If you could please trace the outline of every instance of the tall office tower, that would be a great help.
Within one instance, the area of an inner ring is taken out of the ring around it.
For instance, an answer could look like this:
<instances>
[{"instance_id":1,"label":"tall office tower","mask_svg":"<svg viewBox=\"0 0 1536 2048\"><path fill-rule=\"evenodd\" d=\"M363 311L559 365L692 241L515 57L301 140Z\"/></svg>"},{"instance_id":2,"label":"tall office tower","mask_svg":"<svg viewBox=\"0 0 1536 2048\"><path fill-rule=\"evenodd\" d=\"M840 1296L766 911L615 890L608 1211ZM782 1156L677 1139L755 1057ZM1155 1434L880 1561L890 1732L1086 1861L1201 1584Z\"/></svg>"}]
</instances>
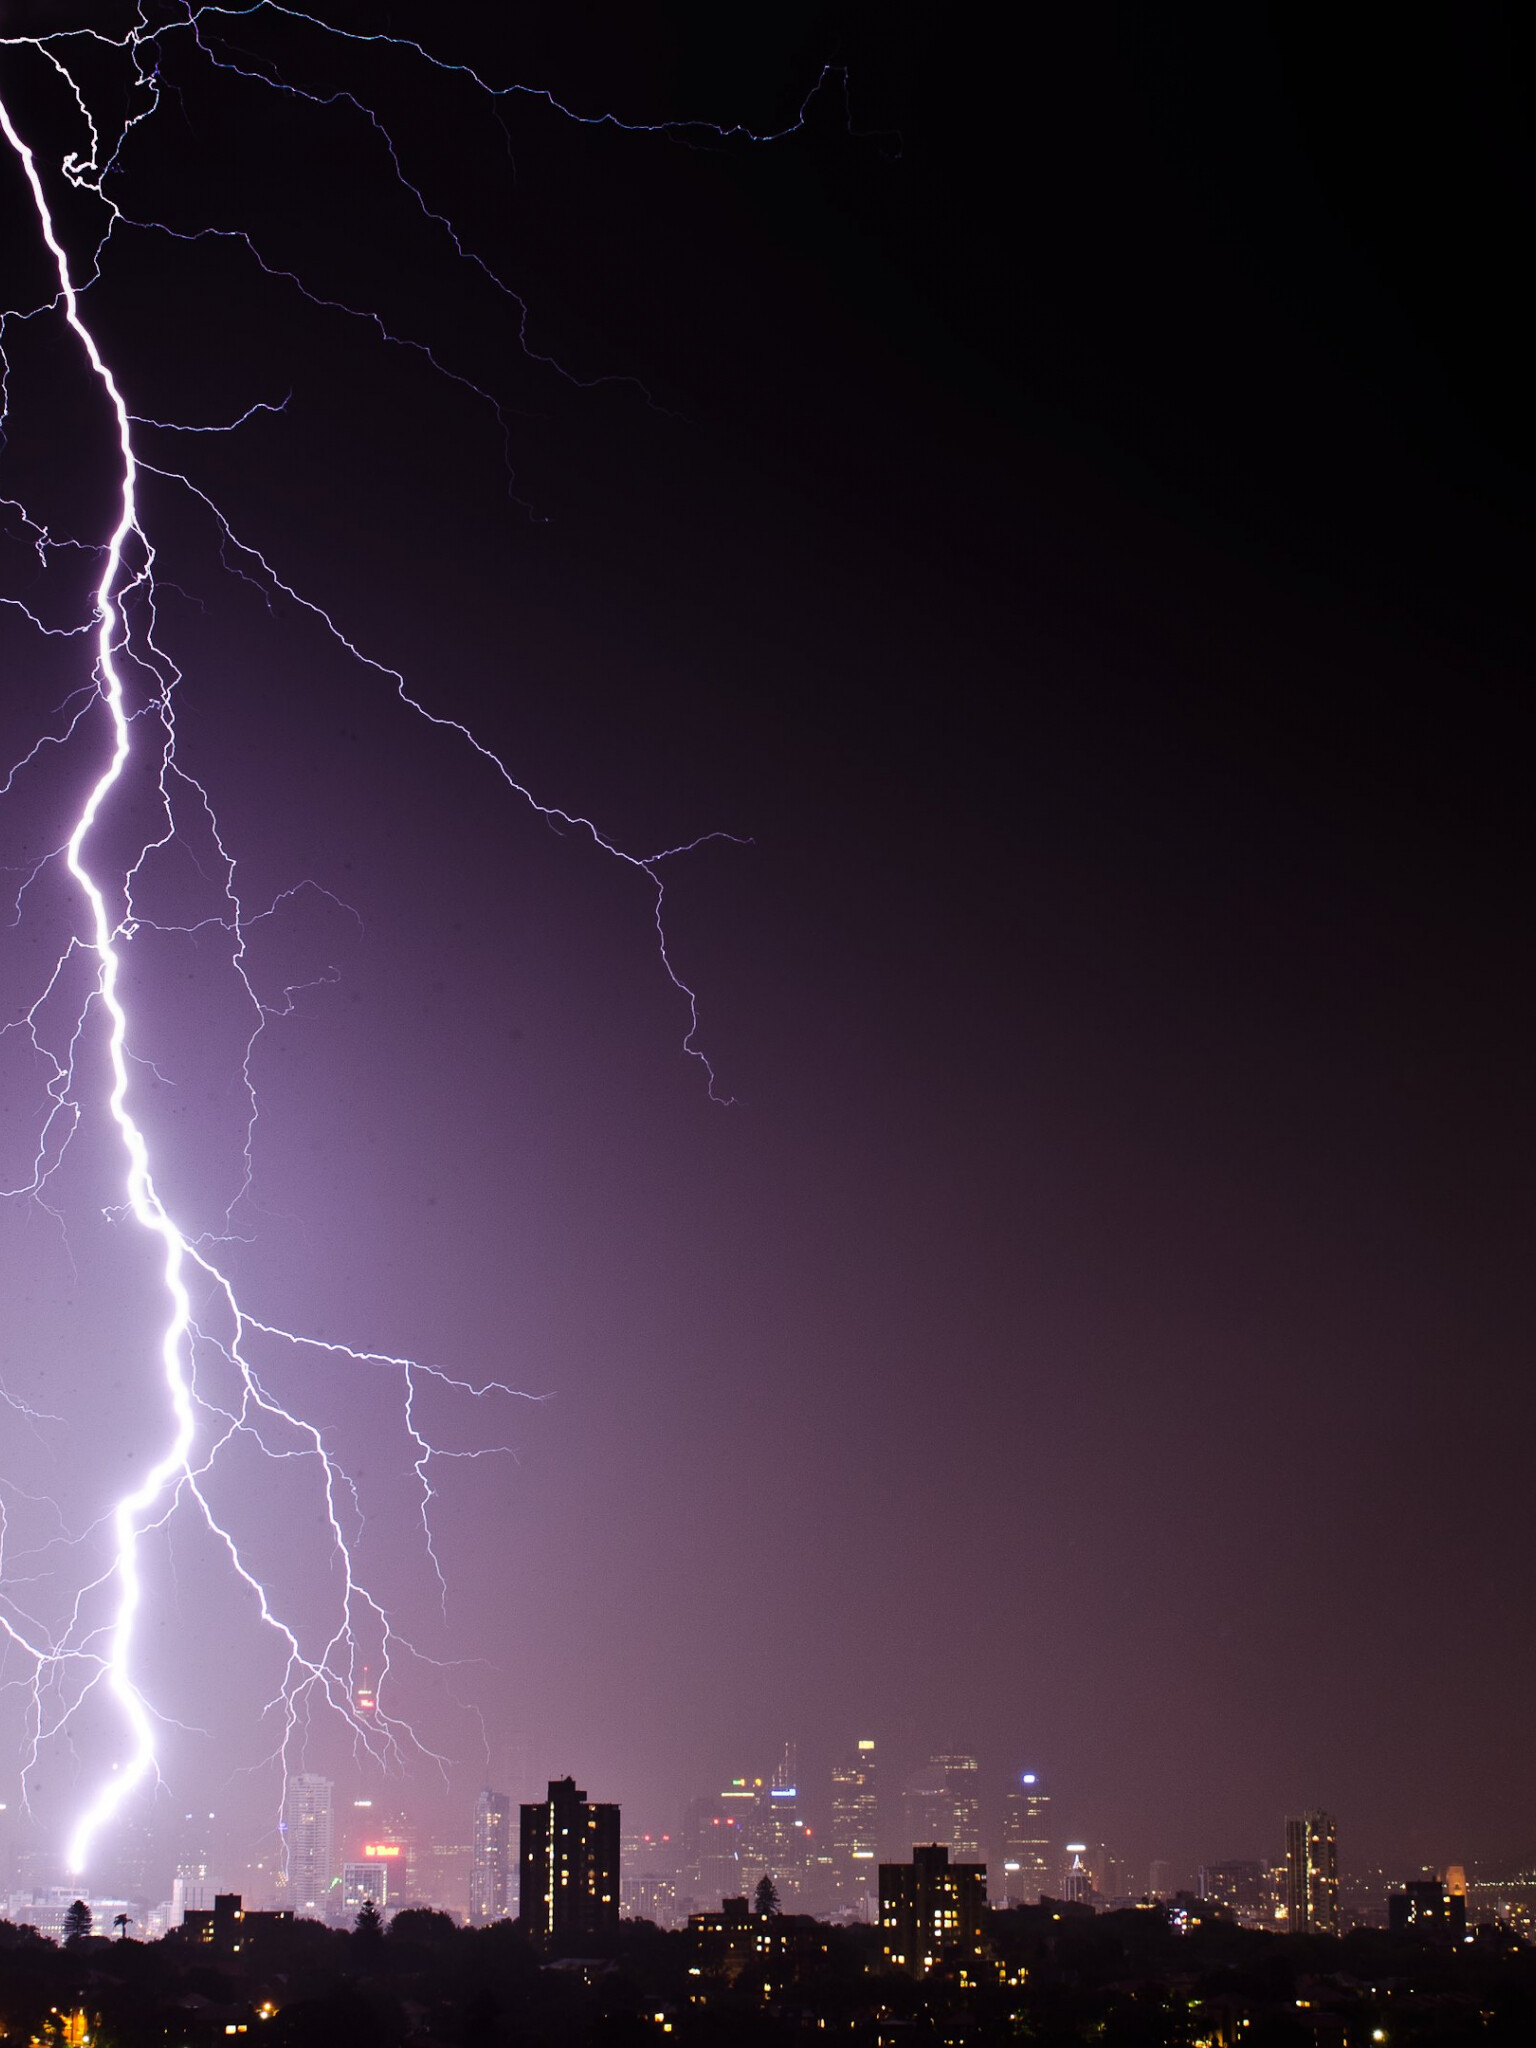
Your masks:
<instances>
[{"instance_id":1,"label":"tall office tower","mask_svg":"<svg viewBox=\"0 0 1536 2048\"><path fill-rule=\"evenodd\" d=\"M300 1773L289 1780L282 1815L283 1849L282 1904L300 1916L324 1917L328 1907L333 1868L333 1784L328 1778Z\"/></svg>"},{"instance_id":2,"label":"tall office tower","mask_svg":"<svg viewBox=\"0 0 1536 2048\"><path fill-rule=\"evenodd\" d=\"M700 1795L689 1803L684 1815L680 1856L682 1897L693 1900L697 1908L718 1911L723 1898L742 1895L742 1824L739 1812L720 1799Z\"/></svg>"},{"instance_id":3,"label":"tall office tower","mask_svg":"<svg viewBox=\"0 0 1536 2048\"><path fill-rule=\"evenodd\" d=\"M944 1844L915 1846L911 1863L879 1865L879 1918L883 1953L888 1963L913 1975L925 1976L943 1961L956 1971L962 1985L980 1953L982 1917L986 1906L986 1872L982 1864L953 1864Z\"/></svg>"},{"instance_id":4,"label":"tall office tower","mask_svg":"<svg viewBox=\"0 0 1536 2048\"><path fill-rule=\"evenodd\" d=\"M758 1859L761 1849L758 1822L763 1780L736 1776L718 1796L717 1805L725 1824L732 1830L736 1849L744 1864Z\"/></svg>"},{"instance_id":5,"label":"tall office tower","mask_svg":"<svg viewBox=\"0 0 1536 2048\"><path fill-rule=\"evenodd\" d=\"M1082 1852L1082 1861L1089 1874L1093 1890L1098 1897L1106 1901L1124 1898L1130 1889L1124 1862L1103 1843L1089 1843Z\"/></svg>"},{"instance_id":6,"label":"tall office tower","mask_svg":"<svg viewBox=\"0 0 1536 2048\"><path fill-rule=\"evenodd\" d=\"M833 1888L839 1903L866 1917L862 1902L876 1894L879 1841L875 1767L875 1742L871 1739L858 1739L854 1750L832 1768L830 1851Z\"/></svg>"},{"instance_id":7,"label":"tall office tower","mask_svg":"<svg viewBox=\"0 0 1536 2048\"><path fill-rule=\"evenodd\" d=\"M474 1824L470 1882L470 1923L479 1928L509 1917L510 1803L506 1794L486 1788L478 1796Z\"/></svg>"},{"instance_id":8,"label":"tall office tower","mask_svg":"<svg viewBox=\"0 0 1536 2048\"><path fill-rule=\"evenodd\" d=\"M184 1913L190 1910L211 1910L214 1894L206 1861L183 1859L177 1865L173 1881L170 1908L170 1924L173 1928L181 1926Z\"/></svg>"},{"instance_id":9,"label":"tall office tower","mask_svg":"<svg viewBox=\"0 0 1536 2048\"><path fill-rule=\"evenodd\" d=\"M178 1927L186 1910L211 1910L218 1886L213 1876L215 1862L214 1845L217 1839L222 1847L222 1833L213 1812L186 1813L172 1835L174 1846L174 1875L172 1887L170 1925Z\"/></svg>"},{"instance_id":10,"label":"tall office tower","mask_svg":"<svg viewBox=\"0 0 1536 2048\"><path fill-rule=\"evenodd\" d=\"M1337 1934L1340 1928L1336 1825L1333 1815L1320 1810L1286 1820L1287 1922L1289 1931Z\"/></svg>"},{"instance_id":11,"label":"tall office tower","mask_svg":"<svg viewBox=\"0 0 1536 2048\"><path fill-rule=\"evenodd\" d=\"M93 1872L99 1896L114 1896L137 1902L149 1899L151 1888L148 1872L154 1860L155 1840L151 1828L141 1820L120 1815L98 1857L98 1866Z\"/></svg>"},{"instance_id":12,"label":"tall office tower","mask_svg":"<svg viewBox=\"0 0 1536 2048\"><path fill-rule=\"evenodd\" d=\"M341 1917L348 1922L352 1922L365 1903L369 1903L382 1914L390 1905L390 1866L384 1861L350 1860L342 1863L338 1888Z\"/></svg>"},{"instance_id":13,"label":"tall office tower","mask_svg":"<svg viewBox=\"0 0 1536 2048\"><path fill-rule=\"evenodd\" d=\"M767 1872L775 1881L783 1907L788 1910L798 1910L803 1897L808 1871L810 1840L809 1831L799 1812L797 1784L785 1781L784 1768L775 1773L774 1782L761 1791L756 1831L757 1845L761 1866L758 1875Z\"/></svg>"},{"instance_id":14,"label":"tall office tower","mask_svg":"<svg viewBox=\"0 0 1536 2048\"><path fill-rule=\"evenodd\" d=\"M619 1923L620 1873L620 1810L617 1804L594 1804L570 1777L549 1783L546 1801L520 1808L520 1919L532 1938L549 1955L600 1953L616 1940Z\"/></svg>"},{"instance_id":15,"label":"tall office tower","mask_svg":"<svg viewBox=\"0 0 1536 2048\"><path fill-rule=\"evenodd\" d=\"M1001 1896L1006 1905L1035 1904L1053 1888L1053 1859L1049 1818L1050 1796L1041 1790L1036 1772L1023 1772L1009 1789L1004 1799Z\"/></svg>"},{"instance_id":16,"label":"tall office tower","mask_svg":"<svg viewBox=\"0 0 1536 2048\"><path fill-rule=\"evenodd\" d=\"M424 1903L419 1894L416 1864L416 1828L405 1813L375 1805L370 1801L356 1801L354 1806L349 1839L344 1859L387 1864L389 1872L389 1896L394 1908Z\"/></svg>"},{"instance_id":17,"label":"tall office tower","mask_svg":"<svg viewBox=\"0 0 1536 2048\"><path fill-rule=\"evenodd\" d=\"M908 1783L906 1798L909 1831L914 1844L943 1843L958 1862L979 1863L981 1858L981 1804L977 1788L979 1775L976 1758L958 1753L943 1753L932 1756L927 1766Z\"/></svg>"},{"instance_id":18,"label":"tall office tower","mask_svg":"<svg viewBox=\"0 0 1536 2048\"><path fill-rule=\"evenodd\" d=\"M1065 1844L1059 1896L1065 1901L1075 1904L1091 1904L1096 1894L1091 1872L1084 1860L1089 1852L1089 1844L1079 1842Z\"/></svg>"}]
</instances>

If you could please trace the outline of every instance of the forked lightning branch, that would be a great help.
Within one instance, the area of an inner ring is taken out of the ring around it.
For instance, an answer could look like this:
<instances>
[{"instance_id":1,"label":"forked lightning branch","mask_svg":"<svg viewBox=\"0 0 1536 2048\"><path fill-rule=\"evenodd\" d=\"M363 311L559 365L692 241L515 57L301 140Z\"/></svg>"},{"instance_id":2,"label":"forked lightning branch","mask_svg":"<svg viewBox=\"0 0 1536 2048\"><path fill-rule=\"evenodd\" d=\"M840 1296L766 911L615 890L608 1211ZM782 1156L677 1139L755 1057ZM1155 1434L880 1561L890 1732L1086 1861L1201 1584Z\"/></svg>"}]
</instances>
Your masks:
<instances>
[{"instance_id":1,"label":"forked lightning branch","mask_svg":"<svg viewBox=\"0 0 1536 2048\"><path fill-rule=\"evenodd\" d=\"M246 1181L258 1109L261 1037L274 1009L248 965L252 915L242 901L236 853L219 824L218 795L178 737L178 695L188 683L157 607L157 535L144 507L153 495L178 494L215 539L226 565L385 687L412 715L452 730L504 787L556 827L575 829L635 874L683 1020L683 1043L715 1096L714 1074L697 1043L698 1004L674 966L664 923L663 863L702 841L643 855L623 850L586 817L541 803L451 710L433 706L365 642L366 625L342 621L310 599L276 539L239 533L195 474L151 460L131 387L132 346L108 352L89 310L106 246L170 228L132 215L128 167L145 125L165 118L158 41L179 35L207 66L363 123L382 148L382 175L443 232L458 261L488 269L411 177L380 118L354 94L302 92L218 41L233 20L280 19L290 31L357 44L316 17L263 5L192 9L165 29L140 24L116 41L92 27L0 41L0 127L52 285L30 303L4 303L0 329L41 324L92 381L104 430L89 458L110 481L111 518L102 531L62 534L0 478L0 513L48 573L63 551L97 564L85 606L62 622L35 598L0 589L0 599L43 645L63 640L78 668L63 702L12 763L2 791L56 805L48 844L17 885L11 935L24 930L41 883L67 875L75 909L72 927L2 1031L23 1054L40 1102L30 1168L3 1191L11 1202L52 1211L63 1163L83 1133L106 1133L118 1160L117 1228L136 1237L155 1273L158 1310L117 1338L156 1445L146 1467L84 1541L49 1544L46 1565L19 1550L0 1501L0 1622L8 1680L24 1673L28 1727L22 1777L89 1712L109 1728L110 1759L77 1799L65 1850L71 1873L85 1870L105 1830L157 1778L172 1703L155 1697L144 1650L163 1576L151 1568L154 1539L182 1520L201 1525L223 1563L235 1604L268 1642L278 1676L257 1717L282 1778L297 1767L317 1717L386 1766L441 1757L399 1704L401 1671L421 1654L392 1622L389 1589L365 1579L356 1563L361 1491L323 1427L278 1391L269 1358L302 1354L316 1370L362 1367L390 1389L409 1447L422 1551L440 1577L431 1516L443 1460L501 1450L510 1388L423 1361L291 1330L241 1297L218 1238L180 1215L162 1190L174 1182L141 1109L143 1059L126 954L155 915L147 878L155 855L187 834L214 851L221 956L250 1022L236 1084L247 1100ZM286 1485L302 1469L330 1551L323 1622L262 1570L230 1502L258 1452ZM369 347L418 347L442 373L465 382L431 347L393 335L377 316L268 261L248 232L222 223L176 239L236 241L266 288L295 294L365 333ZM420 1417L424 1390L483 1412L473 1450L439 1448ZM48 157L28 128L29 84L63 91L74 132L61 150L51 121ZM400 52L468 92L512 93L409 43ZM128 800L129 787L154 791L147 822ZM374 1674L366 1712L358 1708L366 1668ZM6 358L5 406L19 401Z\"/></svg>"}]
</instances>

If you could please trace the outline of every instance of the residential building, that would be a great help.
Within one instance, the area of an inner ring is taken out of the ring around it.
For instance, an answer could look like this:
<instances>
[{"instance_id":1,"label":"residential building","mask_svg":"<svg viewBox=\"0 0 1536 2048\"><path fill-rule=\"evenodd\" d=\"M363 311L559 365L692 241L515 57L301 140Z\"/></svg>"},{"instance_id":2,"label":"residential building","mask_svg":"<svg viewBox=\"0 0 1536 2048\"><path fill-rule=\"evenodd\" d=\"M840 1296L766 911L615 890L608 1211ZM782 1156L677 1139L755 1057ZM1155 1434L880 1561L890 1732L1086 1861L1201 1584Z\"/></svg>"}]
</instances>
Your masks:
<instances>
[{"instance_id":1,"label":"residential building","mask_svg":"<svg viewBox=\"0 0 1536 2048\"><path fill-rule=\"evenodd\" d=\"M1340 1931L1336 1820L1330 1813L1318 1810L1286 1820L1287 1922L1289 1931L1334 1934Z\"/></svg>"},{"instance_id":2,"label":"residential building","mask_svg":"<svg viewBox=\"0 0 1536 2048\"><path fill-rule=\"evenodd\" d=\"M1410 1881L1388 1896L1388 1919L1390 1930L1395 1934L1412 1934L1421 1939L1446 1944L1463 1942L1467 1933L1465 1880L1459 1871L1447 1872L1447 1881L1437 1877Z\"/></svg>"},{"instance_id":3,"label":"residential building","mask_svg":"<svg viewBox=\"0 0 1536 2048\"><path fill-rule=\"evenodd\" d=\"M297 1774L289 1779L282 1809L283 1865L280 1881L280 1905L300 1916L323 1918L329 1909L333 1873L333 1781L313 1774Z\"/></svg>"},{"instance_id":4,"label":"residential building","mask_svg":"<svg viewBox=\"0 0 1536 2048\"><path fill-rule=\"evenodd\" d=\"M963 1977L974 1977L981 1947L982 1918L986 1908L986 1868L980 1863L952 1863L944 1843L915 1846L911 1863L879 1865L879 1919L883 1954L890 1965L920 1977L940 1969Z\"/></svg>"},{"instance_id":5,"label":"residential building","mask_svg":"<svg viewBox=\"0 0 1536 2048\"><path fill-rule=\"evenodd\" d=\"M620 1889L620 1811L618 1805L591 1803L570 1777L550 1782L545 1802L520 1806L520 1920L534 1941L552 1957L601 1953L613 1944L618 1934Z\"/></svg>"},{"instance_id":6,"label":"residential building","mask_svg":"<svg viewBox=\"0 0 1536 2048\"><path fill-rule=\"evenodd\" d=\"M823 1970L830 1945L826 1925L806 1915L757 1914L743 1897L724 1898L720 1912L690 1914L687 1926L697 1964L693 1974L706 1974L734 1982L748 1962L759 1964L775 1983L786 1984Z\"/></svg>"}]
</instances>

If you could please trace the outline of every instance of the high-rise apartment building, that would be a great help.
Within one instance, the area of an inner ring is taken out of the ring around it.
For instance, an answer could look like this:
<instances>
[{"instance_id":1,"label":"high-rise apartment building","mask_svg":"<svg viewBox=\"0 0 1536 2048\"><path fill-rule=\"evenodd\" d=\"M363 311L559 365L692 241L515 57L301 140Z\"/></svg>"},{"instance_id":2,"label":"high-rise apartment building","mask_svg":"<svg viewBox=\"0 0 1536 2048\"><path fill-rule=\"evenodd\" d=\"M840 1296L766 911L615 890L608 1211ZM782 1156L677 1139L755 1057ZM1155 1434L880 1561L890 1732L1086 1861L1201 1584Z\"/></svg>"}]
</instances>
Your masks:
<instances>
[{"instance_id":1,"label":"high-rise apartment building","mask_svg":"<svg viewBox=\"0 0 1536 2048\"><path fill-rule=\"evenodd\" d=\"M918 1976L926 1975L943 1962L963 1978L980 1953L982 1920L986 1905L986 1872L983 1864L953 1864L943 1843L915 1846L911 1863L879 1865L879 1918L883 1954L892 1966Z\"/></svg>"},{"instance_id":2,"label":"high-rise apartment building","mask_svg":"<svg viewBox=\"0 0 1536 2048\"><path fill-rule=\"evenodd\" d=\"M333 1785L330 1779L310 1774L297 1774L289 1779L282 1812L283 1862L281 1885L283 1906L302 1916L325 1917L334 1870L333 1847Z\"/></svg>"},{"instance_id":3,"label":"high-rise apartment building","mask_svg":"<svg viewBox=\"0 0 1536 2048\"><path fill-rule=\"evenodd\" d=\"M1049 1820L1050 1796L1040 1788L1037 1772L1021 1772L1004 1797L1003 1816L1001 1895L1004 1904L1035 1904L1053 1889L1055 1867Z\"/></svg>"},{"instance_id":4,"label":"high-rise apartment building","mask_svg":"<svg viewBox=\"0 0 1536 2048\"><path fill-rule=\"evenodd\" d=\"M509 1898L511 1805L506 1794L486 1788L478 1797L474 1821L470 1881L470 1923L478 1928L509 1917Z\"/></svg>"},{"instance_id":5,"label":"high-rise apartment building","mask_svg":"<svg viewBox=\"0 0 1536 2048\"><path fill-rule=\"evenodd\" d=\"M545 1802L520 1806L520 1919L532 1938L550 1955L600 1953L612 1944L618 1934L620 1887L620 1810L617 1804L591 1804L570 1777L550 1782Z\"/></svg>"},{"instance_id":6,"label":"high-rise apartment building","mask_svg":"<svg viewBox=\"0 0 1536 2048\"><path fill-rule=\"evenodd\" d=\"M1289 1931L1334 1934L1340 1931L1336 1822L1332 1814L1319 1810L1286 1820L1287 1923Z\"/></svg>"}]
</instances>

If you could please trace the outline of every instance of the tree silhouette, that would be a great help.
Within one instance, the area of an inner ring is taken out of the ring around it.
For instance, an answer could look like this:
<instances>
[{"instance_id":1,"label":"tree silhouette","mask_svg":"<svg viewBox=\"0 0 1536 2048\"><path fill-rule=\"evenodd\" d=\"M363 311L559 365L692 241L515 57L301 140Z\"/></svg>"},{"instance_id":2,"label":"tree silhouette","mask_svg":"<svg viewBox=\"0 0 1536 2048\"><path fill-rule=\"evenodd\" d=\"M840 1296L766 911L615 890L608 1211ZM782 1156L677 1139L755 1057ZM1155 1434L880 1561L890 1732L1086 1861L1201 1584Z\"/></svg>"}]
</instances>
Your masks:
<instances>
[{"instance_id":1,"label":"tree silhouette","mask_svg":"<svg viewBox=\"0 0 1536 2048\"><path fill-rule=\"evenodd\" d=\"M130 1916L125 1912L121 1912L114 1916L113 1925L118 1931L120 1940L126 1940L128 1927L132 1924Z\"/></svg>"},{"instance_id":2,"label":"tree silhouette","mask_svg":"<svg viewBox=\"0 0 1536 2048\"><path fill-rule=\"evenodd\" d=\"M378 1906L371 1898L365 1898L357 1913L355 1921L355 1931L358 1936L368 1940L377 1940L383 1933L383 1922Z\"/></svg>"},{"instance_id":3,"label":"tree silhouette","mask_svg":"<svg viewBox=\"0 0 1536 2048\"><path fill-rule=\"evenodd\" d=\"M75 1899L66 1910L63 1922L63 1934L66 1944L76 1944L91 1934L94 1919L89 1906L81 1899Z\"/></svg>"},{"instance_id":4,"label":"tree silhouette","mask_svg":"<svg viewBox=\"0 0 1536 2048\"><path fill-rule=\"evenodd\" d=\"M766 1870L756 1885L754 1897L755 1912L762 1917L777 1916L780 1911L780 1897L772 1875Z\"/></svg>"}]
</instances>

